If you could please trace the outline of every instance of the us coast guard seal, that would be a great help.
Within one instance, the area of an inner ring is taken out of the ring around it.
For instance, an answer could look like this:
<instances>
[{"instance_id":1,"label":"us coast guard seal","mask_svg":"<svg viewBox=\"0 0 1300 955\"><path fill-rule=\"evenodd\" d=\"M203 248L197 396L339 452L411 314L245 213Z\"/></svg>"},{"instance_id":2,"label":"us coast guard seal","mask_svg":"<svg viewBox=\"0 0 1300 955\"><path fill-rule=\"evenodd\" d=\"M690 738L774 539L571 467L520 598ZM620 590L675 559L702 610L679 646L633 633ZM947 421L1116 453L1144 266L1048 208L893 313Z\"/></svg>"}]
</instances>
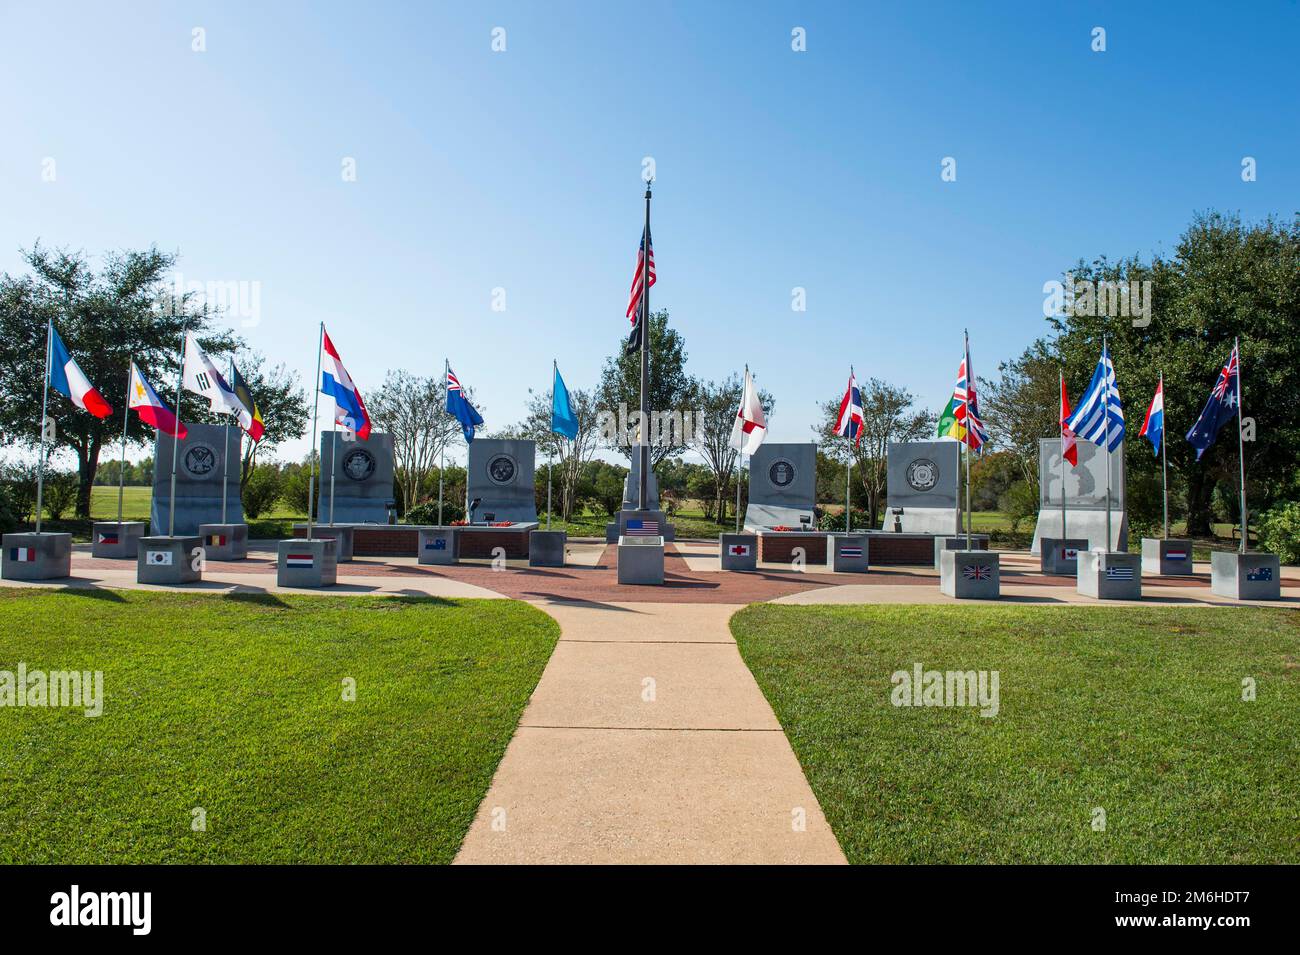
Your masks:
<instances>
[{"instance_id":1,"label":"us coast guard seal","mask_svg":"<svg viewBox=\"0 0 1300 955\"><path fill-rule=\"evenodd\" d=\"M909 463L906 472L906 480L912 489L919 492L929 491L935 487L939 478L939 470L937 464L930 459L920 458Z\"/></svg>"}]
</instances>

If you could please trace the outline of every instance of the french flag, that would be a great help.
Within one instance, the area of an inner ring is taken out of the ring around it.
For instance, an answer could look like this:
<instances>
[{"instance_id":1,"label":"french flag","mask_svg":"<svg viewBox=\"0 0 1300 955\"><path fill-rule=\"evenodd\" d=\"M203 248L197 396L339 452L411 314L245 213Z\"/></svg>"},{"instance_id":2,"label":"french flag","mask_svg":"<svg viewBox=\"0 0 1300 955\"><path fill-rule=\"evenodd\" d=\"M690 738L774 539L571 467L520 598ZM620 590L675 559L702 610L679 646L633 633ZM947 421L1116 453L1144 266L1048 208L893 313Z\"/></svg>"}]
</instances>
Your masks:
<instances>
[{"instance_id":1,"label":"french flag","mask_svg":"<svg viewBox=\"0 0 1300 955\"><path fill-rule=\"evenodd\" d=\"M332 342L322 326L322 368L320 392L334 399L336 407L335 412L335 422L354 432L359 439L367 440L371 430L371 423L361 395L347 372Z\"/></svg>"},{"instance_id":2,"label":"french flag","mask_svg":"<svg viewBox=\"0 0 1300 955\"><path fill-rule=\"evenodd\" d=\"M49 329L51 354L49 383L54 389L67 397L78 407L101 419L108 417L112 412L111 407L89 381L71 356L52 324Z\"/></svg>"},{"instance_id":3,"label":"french flag","mask_svg":"<svg viewBox=\"0 0 1300 955\"><path fill-rule=\"evenodd\" d=\"M164 405L152 387L142 375L133 361L130 370L130 390L129 407L137 411L141 419L161 432L183 440L187 437L187 430L170 408Z\"/></svg>"}]
</instances>

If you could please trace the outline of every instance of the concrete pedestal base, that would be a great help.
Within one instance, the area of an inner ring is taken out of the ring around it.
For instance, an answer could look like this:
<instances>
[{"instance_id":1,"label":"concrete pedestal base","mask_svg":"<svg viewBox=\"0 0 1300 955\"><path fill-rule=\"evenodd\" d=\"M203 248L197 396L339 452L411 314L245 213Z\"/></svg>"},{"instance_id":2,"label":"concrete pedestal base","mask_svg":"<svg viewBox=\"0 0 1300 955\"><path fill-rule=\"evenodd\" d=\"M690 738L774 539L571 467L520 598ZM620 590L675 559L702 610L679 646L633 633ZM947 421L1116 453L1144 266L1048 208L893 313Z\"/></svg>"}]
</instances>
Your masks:
<instances>
[{"instance_id":1,"label":"concrete pedestal base","mask_svg":"<svg viewBox=\"0 0 1300 955\"><path fill-rule=\"evenodd\" d=\"M277 585L281 587L306 588L320 588L334 586L337 582L337 564L338 540L334 538L284 539L278 542L277 567Z\"/></svg>"},{"instance_id":2,"label":"concrete pedestal base","mask_svg":"<svg viewBox=\"0 0 1300 955\"><path fill-rule=\"evenodd\" d=\"M0 578L12 580L49 580L70 577L71 533L16 533L4 534L2 540L3 553L0 557Z\"/></svg>"},{"instance_id":3,"label":"concrete pedestal base","mask_svg":"<svg viewBox=\"0 0 1300 955\"><path fill-rule=\"evenodd\" d=\"M1277 555L1258 552L1250 552L1243 554L1232 552L1212 552L1211 557L1211 589L1214 594L1239 600L1266 599L1281 600L1281 574L1280 560Z\"/></svg>"},{"instance_id":4,"label":"concrete pedestal base","mask_svg":"<svg viewBox=\"0 0 1300 955\"><path fill-rule=\"evenodd\" d=\"M606 523L606 543L616 543L620 537L627 535L627 524L629 520L653 521L657 523L660 536L667 542L675 541L675 527L667 521L665 513L661 510L648 510L644 511L628 510L619 511L614 522Z\"/></svg>"},{"instance_id":5,"label":"concrete pedestal base","mask_svg":"<svg viewBox=\"0 0 1300 955\"><path fill-rule=\"evenodd\" d=\"M529 566L544 567L564 567L565 557L567 542L567 531L556 531L536 530L529 533Z\"/></svg>"},{"instance_id":6,"label":"concrete pedestal base","mask_svg":"<svg viewBox=\"0 0 1300 955\"><path fill-rule=\"evenodd\" d=\"M937 536L934 540L934 566L935 570L941 570L941 555L944 550L976 550L987 551L989 547L989 535L971 534L968 548L966 535L962 534L957 536Z\"/></svg>"},{"instance_id":7,"label":"concrete pedestal base","mask_svg":"<svg viewBox=\"0 0 1300 955\"><path fill-rule=\"evenodd\" d=\"M132 559L137 556L139 541L144 536L146 525L142 522L95 522L92 529L92 556L98 558Z\"/></svg>"},{"instance_id":8,"label":"concrete pedestal base","mask_svg":"<svg viewBox=\"0 0 1300 955\"><path fill-rule=\"evenodd\" d=\"M869 569L869 548L867 535L850 533L848 534L832 534L827 537L826 566L828 571L840 573L867 573Z\"/></svg>"},{"instance_id":9,"label":"concrete pedestal base","mask_svg":"<svg viewBox=\"0 0 1300 955\"><path fill-rule=\"evenodd\" d=\"M247 524L199 524L199 532L205 551L206 559L210 561L230 561L247 559L248 528Z\"/></svg>"},{"instance_id":10,"label":"concrete pedestal base","mask_svg":"<svg viewBox=\"0 0 1300 955\"><path fill-rule=\"evenodd\" d=\"M959 599L1000 599L1000 554L984 550L961 550L945 549L940 556L940 589L945 595Z\"/></svg>"},{"instance_id":11,"label":"concrete pedestal base","mask_svg":"<svg viewBox=\"0 0 1300 955\"><path fill-rule=\"evenodd\" d=\"M664 581L664 541L662 537L630 537L624 536L619 539L617 547L617 579L619 584L662 585Z\"/></svg>"},{"instance_id":12,"label":"concrete pedestal base","mask_svg":"<svg viewBox=\"0 0 1300 955\"><path fill-rule=\"evenodd\" d=\"M719 539L720 568L725 571L753 571L757 569L757 535L746 533L721 533Z\"/></svg>"},{"instance_id":13,"label":"concrete pedestal base","mask_svg":"<svg viewBox=\"0 0 1300 955\"><path fill-rule=\"evenodd\" d=\"M310 527L313 539L334 539L338 541L337 562L349 562L353 560L354 550L354 535L355 525L349 524L314 524ZM294 524L294 533L303 532L305 538L307 524Z\"/></svg>"},{"instance_id":14,"label":"concrete pedestal base","mask_svg":"<svg viewBox=\"0 0 1300 955\"><path fill-rule=\"evenodd\" d=\"M1141 550L1141 566L1143 574L1157 576L1188 576L1193 574L1192 541L1184 539L1165 539L1143 538Z\"/></svg>"},{"instance_id":15,"label":"concrete pedestal base","mask_svg":"<svg viewBox=\"0 0 1300 955\"><path fill-rule=\"evenodd\" d=\"M438 527L421 528L418 532L417 559L419 564L432 565L453 565L459 562L459 530L454 527Z\"/></svg>"},{"instance_id":16,"label":"concrete pedestal base","mask_svg":"<svg viewBox=\"0 0 1300 955\"><path fill-rule=\"evenodd\" d=\"M1040 570L1044 574L1067 576L1076 576L1078 571L1078 555L1088 550L1088 540L1084 538L1061 539L1053 538L1043 538L1040 542Z\"/></svg>"},{"instance_id":17,"label":"concrete pedestal base","mask_svg":"<svg viewBox=\"0 0 1300 955\"><path fill-rule=\"evenodd\" d=\"M1078 556L1077 593L1100 599L1140 600L1141 596L1141 560L1139 555L1123 552L1081 551Z\"/></svg>"},{"instance_id":18,"label":"concrete pedestal base","mask_svg":"<svg viewBox=\"0 0 1300 955\"><path fill-rule=\"evenodd\" d=\"M143 584L154 584L169 585L197 582L201 580L203 559L201 538L197 536L149 536L140 539L137 557L137 582Z\"/></svg>"}]
</instances>

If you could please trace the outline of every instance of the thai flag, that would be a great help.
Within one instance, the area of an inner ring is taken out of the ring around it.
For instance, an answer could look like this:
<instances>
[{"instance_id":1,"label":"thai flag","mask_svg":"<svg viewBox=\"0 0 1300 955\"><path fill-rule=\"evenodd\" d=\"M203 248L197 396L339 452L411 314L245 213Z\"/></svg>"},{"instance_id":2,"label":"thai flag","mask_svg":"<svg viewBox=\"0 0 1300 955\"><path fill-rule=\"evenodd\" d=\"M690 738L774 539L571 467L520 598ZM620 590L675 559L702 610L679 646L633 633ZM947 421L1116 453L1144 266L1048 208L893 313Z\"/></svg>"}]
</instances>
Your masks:
<instances>
[{"instance_id":1,"label":"thai flag","mask_svg":"<svg viewBox=\"0 0 1300 955\"><path fill-rule=\"evenodd\" d=\"M174 413L163 403L147 380L143 376L133 361L130 370L129 407L137 411L141 419L161 432L183 439L187 437L187 430Z\"/></svg>"},{"instance_id":2,"label":"thai flag","mask_svg":"<svg viewBox=\"0 0 1300 955\"><path fill-rule=\"evenodd\" d=\"M305 569L311 569L313 566L313 555L309 552L307 553L287 553L285 559L286 567L290 568Z\"/></svg>"},{"instance_id":3,"label":"thai flag","mask_svg":"<svg viewBox=\"0 0 1300 955\"><path fill-rule=\"evenodd\" d=\"M371 422L361 395L342 363L338 353L328 335L322 327L322 368L320 386L320 393L335 399L335 423L342 425L363 440L367 440L371 430Z\"/></svg>"},{"instance_id":4,"label":"thai flag","mask_svg":"<svg viewBox=\"0 0 1300 955\"><path fill-rule=\"evenodd\" d=\"M90 382L70 355L56 330L50 324L50 354L49 383L54 389L67 397L78 407L101 419L106 418L112 413L112 409Z\"/></svg>"},{"instance_id":5,"label":"thai flag","mask_svg":"<svg viewBox=\"0 0 1300 955\"><path fill-rule=\"evenodd\" d=\"M851 545L847 545L840 548L840 556L844 558L852 558L856 559L863 557L863 550L861 546Z\"/></svg>"},{"instance_id":6,"label":"thai flag","mask_svg":"<svg viewBox=\"0 0 1300 955\"><path fill-rule=\"evenodd\" d=\"M16 547L10 549L10 560L16 562L35 562L35 552L34 548Z\"/></svg>"},{"instance_id":7,"label":"thai flag","mask_svg":"<svg viewBox=\"0 0 1300 955\"><path fill-rule=\"evenodd\" d=\"M842 400L836 425L836 434L850 438L856 446L860 442L864 421L864 417L861 396L852 369L846 391Z\"/></svg>"},{"instance_id":8,"label":"thai flag","mask_svg":"<svg viewBox=\"0 0 1300 955\"><path fill-rule=\"evenodd\" d=\"M1159 454L1160 449L1163 438L1163 377L1161 377L1140 432L1140 436L1147 438L1153 446L1153 454Z\"/></svg>"}]
</instances>

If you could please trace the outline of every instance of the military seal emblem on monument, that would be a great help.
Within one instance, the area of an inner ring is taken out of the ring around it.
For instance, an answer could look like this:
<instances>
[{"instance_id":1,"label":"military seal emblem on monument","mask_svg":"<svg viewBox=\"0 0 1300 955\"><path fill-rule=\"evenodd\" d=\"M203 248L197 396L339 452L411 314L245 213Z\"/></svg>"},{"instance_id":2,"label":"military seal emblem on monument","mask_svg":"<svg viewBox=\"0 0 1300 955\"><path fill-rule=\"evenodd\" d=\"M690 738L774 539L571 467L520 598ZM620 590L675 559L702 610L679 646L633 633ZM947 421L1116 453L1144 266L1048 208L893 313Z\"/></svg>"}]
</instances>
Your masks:
<instances>
[{"instance_id":1,"label":"military seal emblem on monument","mask_svg":"<svg viewBox=\"0 0 1300 955\"><path fill-rule=\"evenodd\" d=\"M517 472L517 462L508 454L497 454L490 459L487 466L488 477L497 485L507 485L512 482Z\"/></svg>"},{"instance_id":2,"label":"military seal emblem on monument","mask_svg":"<svg viewBox=\"0 0 1300 955\"><path fill-rule=\"evenodd\" d=\"M906 473L906 480L912 489L919 492L929 491L935 487L939 479L939 468L934 461L924 458L919 458L909 463Z\"/></svg>"},{"instance_id":3,"label":"military seal emblem on monument","mask_svg":"<svg viewBox=\"0 0 1300 955\"><path fill-rule=\"evenodd\" d=\"M790 461L780 458L769 467L769 479L772 485L779 488L785 488L793 482L796 476L796 470Z\"/></svg>"},{"instance_id":4,"label":"military seal emblem on monument","mask_svg":"<svg viewBox=\"0 0 1300 955\"><path fill-rule=\"evenodd\" d=\"M194 478L202 479L208 477L216 469L218 461L215 449L203 444L192 444L185 452L182 459L186 472Z\"/></svg>"},{"instance_id":5,"label":"military seal emblem on monument","mask_svg":"<svg viewBox=\"0 0 1300 955\"><path fill-rule=\"evenodd\" d=\"M342 459L342 470L344 475L354 481L360 482L369 478L374 472L376 468L376 461L373 455L367 450L360 448L355 448L348 452Z\"/></svg>"}]
</instances>

